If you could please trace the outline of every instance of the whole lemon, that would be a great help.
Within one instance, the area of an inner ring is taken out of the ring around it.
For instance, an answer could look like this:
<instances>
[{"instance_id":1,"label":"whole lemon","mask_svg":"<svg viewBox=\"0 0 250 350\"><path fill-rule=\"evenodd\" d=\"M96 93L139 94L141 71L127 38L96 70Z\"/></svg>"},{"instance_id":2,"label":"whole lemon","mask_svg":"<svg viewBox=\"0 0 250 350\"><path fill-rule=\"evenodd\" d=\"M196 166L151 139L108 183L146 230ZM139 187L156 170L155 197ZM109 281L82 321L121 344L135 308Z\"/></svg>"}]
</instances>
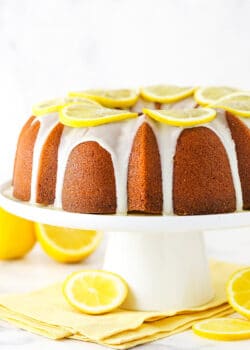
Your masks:
<instances>
[{"instance_id":1,"label":"whole lemon","mask_svg":"<svg viewBox=\"0 0 250 350\"><path fill-rule=\"evenodd\" d=\"M13 215L0 208L0 259L15 259L20 258L27 254L31 250L34 245L36 241L35 229L33 223L29 221Z\"/></svg>"}]
</instances>

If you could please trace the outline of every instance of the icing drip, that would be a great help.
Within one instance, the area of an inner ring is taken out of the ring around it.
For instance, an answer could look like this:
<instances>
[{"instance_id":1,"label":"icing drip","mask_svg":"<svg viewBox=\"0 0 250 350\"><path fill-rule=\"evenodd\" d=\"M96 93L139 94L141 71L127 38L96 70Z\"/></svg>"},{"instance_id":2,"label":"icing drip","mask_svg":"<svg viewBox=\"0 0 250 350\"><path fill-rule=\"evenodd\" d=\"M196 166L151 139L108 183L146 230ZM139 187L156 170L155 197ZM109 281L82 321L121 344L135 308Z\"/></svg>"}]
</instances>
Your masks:
<instances>
[{"instance_id":1,"label":"icing drip","mask_svg":"<svg viewBox=\"0 0 250 350\"><path fill-rule=\"evenodd\" d=\"M64 180L64 176L68 159L73 149L82 142L92 141L96 142L108 152L110 153L112 160L114 169L117 201L117 214L124 215L127 213L127 181L129 158L135 136L140 126L145 122L151 127L155 135L157 142L160 156L162 173L163 207L163 215L169 215L173 214L173 171L174 157L179 136L184 128L171 126L159 123L143 115L140 117L119 122L111 123L89 128L73 128L65 126L61 138L58 150L58 166L57 173L56 194L54 206L57 208L62 208L62 192ZM237 207L237 211L242 210L242 194L234 142L223 111L218 111L218 117L210 123L196 126L203 126L211 129L220 139L227 153L232 173L235 190ZM40 122L40 127L34 149L33 160L33 167L31 187L31 202L35 204L36 198L36 188L39 165L39 161L43 146L48 136L58 122L58 114L52 114L40 118L36 118L33 122ZM191 103L195 103L191 97L179 102L175 108L189 108ZM250 119L241 118L246 120L250 128Z\"/></svg>"},{"instance_id":2,"label":"icing drip","mask_svg":"<svg viewBox=\"0 0 250 350\"><path fill-rule=\"evenodd\" d=\"M46 115L39 117L37 117L33 120L32 125L35 123L39 122L40 126L36 140L33 153L33 154L32 176L31 181L31 196L30 201L33 205L34 204L36 203L37 191L37 184L39 169L39 162L43 147L50 133L58 123L58 116L57 112L52 114Z\"/></svg>"},{"instance_id":3,"label":"icing drip","mask_svg":"<svg viewBox=\"0 0 250 350\"><path fill-rule=\"evenodd\" d=\"M173 174L174 158L178 139L183 129L184 128L170 126L161 124L160 130L158 138L159 146L159 150L161 158L162 177L163 199L163 215L169 215L173 214Z\"/></svg>"},{"instance_id":4,"label":"icing drip","mask_svg":"<svg viewBox=\"0 0 250 350\"><path fill-rule=\"evenodd\" d=\"M64 177L68 159L72 150L78 145L83 142L92 141L98 142L98 144L110 153L113 164L116 182L117 209L116 213L122 215L127 214L127 181L129 158L135 136L140 126L145 122L151 127L156 137L161 161L161 168L166 170L162 172L163 200L163 214L173 214L172 191L173 165L173 159L175 152L177 140L183 128L174 127L162 124L154 121L143 115L140 117L126 121L107 124L92 128L83 128L77 129L65 127L59 147L58 160L58 165L56 192L55 207L62 208L62 193Z\"/></svg>"},{"instance_id":5,"label":"icing drip","mask_svg":"<svg viewBox=\"0 0 250 350\"><path fill-rule=\"evenodd\" d=\"M217 117L213 121L208 124L203 125L215 132L220 139L226 151L230 165L235 190L236 200L236 210L241 211L243 207L243 201L241 185L239 174L238 166L237 157L235 146L235 144L232 138L231 133L226 118L225 112L221 110L217 110Z\"/></svg>"},{"instance_id":6,"label":"icing drip","mask_svg":"<svg viewBox=\"0 0 250 350\"><path fill-rule=\"evenodd\" d=\"M142 115L141 117L114 123L101 125L97 127L87 128L75 128L65 127L59 147L58 156L58 166L56 192L55 207L62 208L62 192L65 172L68 159L72 150L81 143L89 141L94 141L110 153L113 164L116 183L117 209L117 214L127 214L127 176L129 159L130 153L135 135L139 127L145 119Z\"/></svg>"},{"instance_id":7,"label":"icing drip","mask_svg":"<svg viewBox=\"0 0 250 350\"><path fill-rule=\"evenodd\" d=\"M64 177L65 172L67 163L71 150L80 143L82 139L87 132L89 128L73 128L65 126L63 131L58 149L58 159L57 178L55 195L55 199L54 206L57 208L62 208L62 192Z\"/></svg>"}]
</instances>

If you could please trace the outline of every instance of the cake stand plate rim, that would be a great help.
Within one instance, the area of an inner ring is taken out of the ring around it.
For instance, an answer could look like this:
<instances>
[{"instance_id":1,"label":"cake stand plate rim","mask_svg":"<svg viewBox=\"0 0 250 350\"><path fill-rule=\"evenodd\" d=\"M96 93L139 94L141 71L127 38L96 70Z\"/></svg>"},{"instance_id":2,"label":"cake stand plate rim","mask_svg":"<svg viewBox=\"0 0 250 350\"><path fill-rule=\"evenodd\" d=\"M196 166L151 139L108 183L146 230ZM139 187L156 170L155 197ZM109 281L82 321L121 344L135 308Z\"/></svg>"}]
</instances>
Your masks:
<instances>
[{"instance_id":1,"label":"cake stand plate rim","mask_svg":"<svg viewBox=\"0 0 250 350\"><path fill-rule=\"evenodd\" d=\"M187 216L165 215L167 216L139 215L109 215L73 213L57 209L37 205L33 205L27 202L23 202L15 199L9 194L11 189L11 180L0 184L0 206L11 213L29 220L51 225L84 229L89 229L107 231L121 231L131 232L135 231L150 232L154 231L163 232L203 231L207 230L224 229L237 228L250 226L250 211L245 211L236 213Z\"/></svg>"}]
</instances>

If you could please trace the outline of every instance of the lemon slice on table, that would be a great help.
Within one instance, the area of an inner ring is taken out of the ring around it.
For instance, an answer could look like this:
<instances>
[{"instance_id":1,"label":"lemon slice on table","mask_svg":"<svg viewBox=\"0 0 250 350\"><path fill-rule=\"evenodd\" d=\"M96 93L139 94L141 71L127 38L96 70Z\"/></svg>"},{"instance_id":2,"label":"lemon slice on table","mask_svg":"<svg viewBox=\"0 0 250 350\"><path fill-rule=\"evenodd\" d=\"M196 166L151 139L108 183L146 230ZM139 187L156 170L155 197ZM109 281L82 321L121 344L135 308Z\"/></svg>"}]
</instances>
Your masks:
<instances>
[{"instance_id":1,"label":"lemon slice on table","mask_svg":"<svg viewBox=\"0 0 250 350\"><path fill-rule=\"evenodd\" d=\"M96 270L83 270L72 274L66 279L63 285L63 292L66 299L72 306L85 313L92 314L101 314L109 312L120 306L124 301L128 292L128 288L126 282L119 276L111 272Z\"/></svg>"},{"instance_id":2,"label":"lemon slice on table","mask_svg":"<svg viewBox=\"0 0 250 350\"><path fill-rule=\"evenodd\" d=\"M99 106L90 105L82 104L78 103L80 104L75 104L69 105L65 107L60 111L59 118L60 122L65 125L73 127L86 127L95 126L108 123L124 120L125 119L134 118L138 116L138 114L123 110L111 109Z\"/></svg>"},{"instance_id":3,"label":"lemon slice on table","mask_svg":"<svg viewBox=\"0 0 250 350\"><path fill-rule=\"evenodd\" d=\"M186 109L180 110L178 109L160 110L143 109L143 113L156 120L160 122L174 126L182 126L184 127L197 125L207 123L213 120L216 116L216 111L210 108L199 108L195 109Z\"/></svg>"},{"instance_id":4,"label":"lemon slice on table","mask_svg":"<svg viewBox=\"0 0 250 350\"><path fill-rule=\"evenodd\" d=\"M211 104L217 101L217 100L229 95L240 90L237 89L232 87L222 86L209 86L207 87L201 87L196 90L194 94L194 99L195 97L196 102L202 106L206 106Z\"/></svg>"},{"instance_id":5,"label":"lemon slice on table","mask_svg":"<svg viewBox=\"0 0 250 350\"><path fill-rule=\"evenodd\" d=\"M192 328L195 334L207 338L217 340L235 340L246 339L250 338L250 322L246 320L241 319L225 318L216 318L214 319L210 319L202 321L194 325Z\"/></svg>"},{"instance_id":6,"label":"lemon slice on table","mask_svg":"<svg viewBox=\"0 0 250 350\"><path fill-rule=\"evenodd\" d=\"M140 92L142 97L147 101L163 103L169 103L177 101L193 95L195 88L193 87L181 87L173 85L154 85L156 86L152 86L141 88Z\"/></svg>"},{"instance_id":7,"label":"lemon slice on table","mask_svg":"<svg viewBox=\"0 0 250 350\"><path fill-rule=\"evenodd\" d=\"M96 102L85 98L75 97L65 97L61 98L57 98L49 100L44 101L33 105L32 110L33 115L38 116L46 115L47 114L59 112L65 105L73 103L79 103L86 104L91 105L89 104L96 105L100 105Z\"/></svg>"},{"instance_id":8,"label":"lemon slice on table","mask_svg":"<svg viewBox=\"0 0 250 350\"><path fill-rule=\"evenodd\" d=\"M231 276L228 282L227 287L227 292L228 300L230 304L236 311L242 315L246 316L249 320L250 318L250 268L246 268L236 272Z\"/></svg>"},{"instance_id":9,"label":"lemon slice on table","mask_svg":"<svg viewBox=\"0 0 250 350\"><path fill-rule=\"evenodd\" d=\"M212 107L219 108L223 109L234 114L244 117L250 117L250 93L248 92L238 92L240 93L235 93L225 97L217 101L212 104Z\"/></svg>"},{"instance_id":10,"label":"lemon slice on table","mask_svg":"<svg viewBox=\"0 0 250 350\"><path fill-rule=\"evenodd\" d=\"M54 259L60 262L76 262L80 261L90 255L96 249L100 242L102 237L102 233L98 231L86 230L82 230L66 228L58 227L36 223L36 230L37 238L42 247L47 254Z\"/></svg>"},{"instance_id":11,"label":"lemon slice on table","mask_svg":"<svg viewBox=\"0 0 250 350\"><path fill-rule=\"evenodd\" d=\"M105 107L112 108L128 108L134 105L137 101L140 93L136 90L130 89L119 89L114 90L96 89L92 89L88 90L76 92L69 92L69 97L82 97L90 99L95 101L99 103Z\"/></svg>"}]
</instances>

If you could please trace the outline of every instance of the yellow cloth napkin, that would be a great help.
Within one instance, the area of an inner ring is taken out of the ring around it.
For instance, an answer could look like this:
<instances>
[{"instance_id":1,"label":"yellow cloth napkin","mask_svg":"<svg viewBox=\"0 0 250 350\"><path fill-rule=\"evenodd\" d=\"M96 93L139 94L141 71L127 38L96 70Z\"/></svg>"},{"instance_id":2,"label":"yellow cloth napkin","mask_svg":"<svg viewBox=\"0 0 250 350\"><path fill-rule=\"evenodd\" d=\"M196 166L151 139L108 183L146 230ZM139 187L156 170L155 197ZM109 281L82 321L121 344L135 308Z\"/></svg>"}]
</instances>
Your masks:
<instances>
[{"instance_id":1,"label":"yellow cloth napkin","mask_svg":"<svg viewBox=\"0 0 250 350\"><path fill-rule=\"evenodd\" d=\"M232 310L226 302L226 294L225 287L228 277L240 266L221 262L211 262L211 272L215 293L215 298L203 306L177 312L173 310L168 310L165 312L153 312L131 311L120 309L108 314L96 316L87 315L79 312L72 308L64 299L61 288L61 284L56 284L40 290L30 293L6 296L0 296L0 318L16 325L21 328L53 339L72 338L84 341L94 342L114 348L119 349L127 349L134 346L162 338L187 329L191 327L196 321L212 317L225 316L231 314Z\"/></svg>"}]
</instances>

